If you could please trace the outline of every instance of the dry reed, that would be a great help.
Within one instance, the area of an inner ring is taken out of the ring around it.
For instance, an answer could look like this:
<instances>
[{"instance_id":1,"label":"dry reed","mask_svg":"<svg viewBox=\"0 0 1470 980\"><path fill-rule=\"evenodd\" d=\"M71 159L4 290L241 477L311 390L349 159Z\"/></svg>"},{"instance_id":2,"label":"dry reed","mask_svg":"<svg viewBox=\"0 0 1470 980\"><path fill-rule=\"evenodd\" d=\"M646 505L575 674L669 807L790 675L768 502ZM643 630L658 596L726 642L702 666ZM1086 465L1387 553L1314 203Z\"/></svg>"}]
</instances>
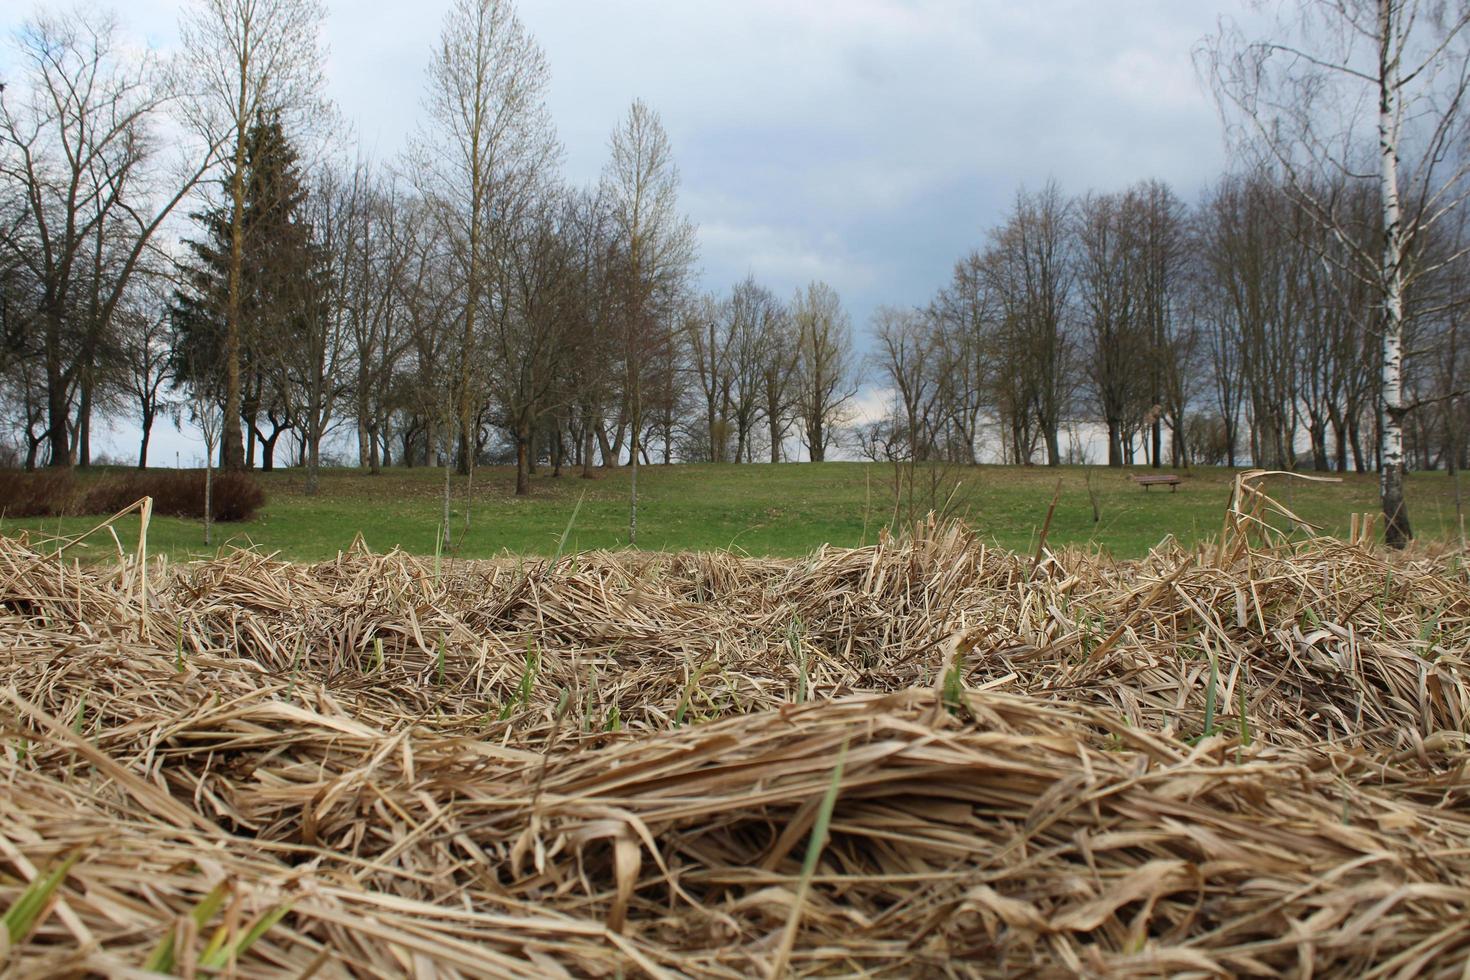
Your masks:
<instances>
[{"instance_id":1,"label":"dry reed","mask_svg":"<svg viewBox=\"0 0 1470 980\"><path fill-rule=\"evenodd\" d=\"M1357 543L1279 535L1257 474L1242 481L1218 542L1191 552L1170 543L1131 563L1070 549L1022 556L986 548L960 525L928 523L864 549L823 551L795 562L709 554L592 553L548 561L445 563L358 549L309 567L243 551L175 567L134 558L87 567L23 539L0 539L0 911L14 906L32 882L71 860L35 925L0 945L0 970L10 976L192 974L233 970L246 976L744 976L784 967L797 974L1465 976L1470 968L1470 581L1457 554L1389 556Z\"/></svg>"}]
</instances>

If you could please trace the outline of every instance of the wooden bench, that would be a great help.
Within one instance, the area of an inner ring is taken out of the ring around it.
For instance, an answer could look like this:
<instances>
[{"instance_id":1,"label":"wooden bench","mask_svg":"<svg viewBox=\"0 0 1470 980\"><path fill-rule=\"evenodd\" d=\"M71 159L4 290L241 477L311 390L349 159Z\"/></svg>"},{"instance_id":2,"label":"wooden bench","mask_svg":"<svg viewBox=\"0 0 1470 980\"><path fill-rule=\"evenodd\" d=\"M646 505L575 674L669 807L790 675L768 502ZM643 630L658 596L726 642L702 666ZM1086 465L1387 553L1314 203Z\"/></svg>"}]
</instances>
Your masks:
<instances>
[{"instance_id":1,"label":"wooden bench","mask_svg":"<svg viewBox=\"0 0 1470 980\"><path fill-rule=\"evenodd\" d=\"M1155 475L1137 475L1132 478L1147 491L1152 485L1166 485L1170 487L1171 493L1175 491L1182 481L1178 475L1170 474L1159 474Z\"/></svg>"}]
</instances>

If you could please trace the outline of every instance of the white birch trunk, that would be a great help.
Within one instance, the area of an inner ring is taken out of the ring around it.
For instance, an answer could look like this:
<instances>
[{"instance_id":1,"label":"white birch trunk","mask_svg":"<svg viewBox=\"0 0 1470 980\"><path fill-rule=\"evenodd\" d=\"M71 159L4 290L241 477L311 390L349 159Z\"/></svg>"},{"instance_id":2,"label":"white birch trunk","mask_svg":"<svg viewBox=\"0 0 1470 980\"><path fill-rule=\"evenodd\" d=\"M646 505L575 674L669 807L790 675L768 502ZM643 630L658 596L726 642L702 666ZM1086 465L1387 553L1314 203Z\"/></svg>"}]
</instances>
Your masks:
<instances>
[{"instance_id":1,"label":"white birch trunk","mask_svg":"<svg viewBox=\"0 0 1470 980\"><path fill-rule=\"evenodd\" d=\"M1399 47L1396 36L1399 25L1394 9L1400 0L1379 0L1379 132L1381 167L1380 178L1384 236L1381 268L1384 304L1382 351L1380 450L1382 459L1380 491L1385 523L1385 545L1402 549L1412 536L1403 494L1404 460L1402 421L1404 414L1402 372L1404 246L1399 195L1398 152L1400 130Z\"/></svg>"}]
</instances>

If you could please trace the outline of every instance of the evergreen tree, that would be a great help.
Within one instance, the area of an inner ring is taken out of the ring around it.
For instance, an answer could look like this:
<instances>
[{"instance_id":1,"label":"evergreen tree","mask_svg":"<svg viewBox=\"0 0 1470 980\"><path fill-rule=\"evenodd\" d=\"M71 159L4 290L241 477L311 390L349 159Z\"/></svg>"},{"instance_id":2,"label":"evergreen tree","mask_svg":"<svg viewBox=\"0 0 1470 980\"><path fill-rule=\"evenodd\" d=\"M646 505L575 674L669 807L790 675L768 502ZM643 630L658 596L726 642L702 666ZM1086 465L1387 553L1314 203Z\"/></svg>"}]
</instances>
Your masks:
<instances>
[{"instance_id":1,"label":"evergreen tree","mask_svg":"<svg viewBox=\"0 0 1470 980\"><path fill-rule=\"evenodd\" d=\"M312 277L320 274L322 261L304 213L306 194L297 154L278 119L258 118L249 131L244 174L245 197L241 295L241 416L248 433L246 463L253 467L255 443L261 444L263 469L272 469L276 440L294 425L285 388L290 376L290 357L310 304L322 291L313 287ZM191 215L203 229L202 239L186 241L190 255L180 266L185 285L175 293L171 309L177 383L205 392L223 402L226 368L224 360L230 236L230 208L223 203ZM234 175L225 173L221 183L227 188Z\"/></svg>"}]
</instances>

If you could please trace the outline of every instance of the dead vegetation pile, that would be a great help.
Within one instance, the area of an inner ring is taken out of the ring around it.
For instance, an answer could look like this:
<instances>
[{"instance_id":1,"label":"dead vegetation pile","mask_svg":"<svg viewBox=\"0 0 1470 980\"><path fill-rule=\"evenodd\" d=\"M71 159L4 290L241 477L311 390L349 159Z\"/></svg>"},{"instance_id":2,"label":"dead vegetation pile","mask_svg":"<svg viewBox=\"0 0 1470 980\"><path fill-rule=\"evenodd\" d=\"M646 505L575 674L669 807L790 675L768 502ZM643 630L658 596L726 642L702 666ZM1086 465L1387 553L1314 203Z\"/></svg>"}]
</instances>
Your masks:
<instances>
[{"instance_id":1,"label":"dead vegetation pile","mask_svg":"<svg viewBox=\"0 0 1470 980\"><path fill-rule=\"evenodd\" d=\"M242 551L196 565L84 567L19 539L0 539L0 873L0 971L19 976L236 970L244 976L450 976L826 974L1464 976L1470 964L1470 581L1458 555L1388 557L1356 541L1262 539L1264 499L1245 481L1217 546L1190 552L1167 543L1136 563L1070 551L1023 556L986 548L961 527L927 525L872 547L777 561L727 555L584 554L551 561L457 563L356 549L332 562L300 567Z\"/></svg>"}]
</instances>

